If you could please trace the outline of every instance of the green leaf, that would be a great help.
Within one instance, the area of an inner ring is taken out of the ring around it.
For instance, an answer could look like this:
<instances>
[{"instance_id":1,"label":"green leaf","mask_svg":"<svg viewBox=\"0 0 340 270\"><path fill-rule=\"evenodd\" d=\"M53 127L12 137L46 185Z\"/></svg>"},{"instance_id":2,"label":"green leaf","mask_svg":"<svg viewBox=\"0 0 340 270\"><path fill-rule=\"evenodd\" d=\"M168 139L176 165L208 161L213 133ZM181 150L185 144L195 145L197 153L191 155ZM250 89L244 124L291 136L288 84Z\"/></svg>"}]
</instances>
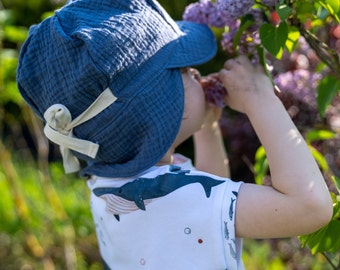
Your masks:
<instances>
[{"instance_id":1,"label":"green leaf","mask_svg":"<svg viewBox=\"0 0 340 270\"><path fill-rule=\"evenodd\" d=\"M285 4L281 4L283 5L278 5L276 9L277 12L279 16L282 21L286 20L291 14L292 10L292 8Z\"/></svg>"},{"instance_id":2,"label":"green leaf","mask_svg":"<svg viewBox=\"0 0 340 270\"><path fill-rule=\"evenodd\" d=\"M254 172L255 178L255 183L262 186L263 180L268 171L269 166L268 163L265 150L263 146L260 146L257 150L255 154Z\"/></svg>"},{"instance_id":3,"label":"green leaf","mask_svg":"<svg viewBox=\"0 0 340 270\"><path fill-rule=\"evenodd\" d=\"M286 43L288 36L288 27L286 23L285 22L281 22L278 27L276 27L270 24L263 24L260 29L260 35L261 41L264 47L274 56L278 58L280 58L282 54L283 49Z\"/></svg>"},{"instance_id":4,"label":"green leaf","mask_svg":"<svg viewBox=\"0 0 340 270\"><path fill-rule=\"evenodd\" d=\"M323 155L317 149L310 145L309 144L309 148L314 158L320 167L323 171L328 171L329 168L328 165L327 161Z\"/></svg>"},{"instance_id":5,"label":"green leaf","mask_svg":"<svg viewBox=\"0 0 340 270\"><path fill-rule=\"evenodd\" d=\"M314 254L322 252L335 252L339 251L340 247L340 239L339 235L340 229L340 221L336 220L332 220L329 224L320 230L306 238L304 245L308 245L308 246L311 250L312 254Z\"/></svg>"},{"instance_id":6,"label":"green leaf","mask_svg":"<svg viewBox=\"0 0 340 270\"><path fill-rule=\"evenodd\" d=\"M334 253L340 251L340 239L339 235L340 229L340 221L336 218L338 213L340 209L340 202L337 202L333 208L333 219L325 226L314 233L307 235L299 237L302 246L308 246L313 254L323 252L330 252Z\"/></svg>"},{"instance_id":7,"label":"green leaf","mask_svg":"<svg viewBox=\"0 0 340 270\"><path fill-rule=\"evenodd\" d=\"M318 94L317 98L318 108L320 115L323 117L327 108L331 102L332 100L339 91L340 89L340 81L335 77L330 75L323 78L319 84L318 89Z\"/></svg>"},{"instance_id":8,"label":"green leaf","mask_svg":"<svg viewBox=\"0 0 340 270\"><path fill-rule=\"evenodd\" d=\"M291 53L295 48L298 43L298 41L301 35L300 34L299 30L294 27L289 27L288 37L285 45L288 51L289 52Z\"/></svg>"},{"instance_id":9,"label":"green leaf","mask_svg":"<svg viewBox=\"0 0 340 270\"><path fill-rule=\"evenodd\" d=\"M314 4L312 1L304 0L300 0L298 1L294 1L294 9L297 16L302 22L304 22L308 19L312 19L313 17L314 11L315 9Z\"/></svg>"},{"instance_id":10,"label":"green leaf","mask_svg":"<svg viewBox=\"0 0 340 270\"><path fill-rule=\"evenodd\" d=\"M319 140L326 140L335 138L336 134L333 132L329 130L312 130L308 132L305 137L306 137L307 142L311 142Z\"/></svg>"},{"instance_id":11,"label":"green leaf","mask_svg":"<svg viewBox=\"0 0 340 270\"><path fill-rule=\"evenodd\" d=\"M337 19L338 23L339 21L340 4L339 0L317 0L316 3L320 4L323 8L327 10L329 13L330 14Z\"/></svg>"}]
</instances>

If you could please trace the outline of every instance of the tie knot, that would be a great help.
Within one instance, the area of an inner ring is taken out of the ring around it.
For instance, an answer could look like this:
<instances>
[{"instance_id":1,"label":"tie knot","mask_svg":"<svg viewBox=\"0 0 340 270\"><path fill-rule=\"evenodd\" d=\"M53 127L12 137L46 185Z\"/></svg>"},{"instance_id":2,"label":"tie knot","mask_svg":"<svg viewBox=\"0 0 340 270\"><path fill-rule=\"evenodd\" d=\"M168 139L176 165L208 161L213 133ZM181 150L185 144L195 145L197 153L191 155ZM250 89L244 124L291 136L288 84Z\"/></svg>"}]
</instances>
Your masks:
<instances>
[{"instance_id":1,"label":"tie knot","mask_svg":"<svg viewBox=\"0 0 340 270\"><path fill-rule=\"evenodd\" d=\"M69 126L72 120L72 117L70 112L67 108L67 107L61 104L55 104L48 108L44 114L44 117L48 125L55 130L63 134L64 135L68 135L70 131L70 130Z\"/></svg>"},{"instance_id":2,"label":"tie knot","mask_svg":"<svg viewBox=\"0 0 340 270\"><path fill-rule=\"evenodd\" d=\"M96 157L99 148L99 144L90 141L77 138L74 136L72 130L77 126L91 119L100 113L116 101L117 97L114 96L109 88L107 88L97 98L85 111L73 120L71 114L67 107L61 104L55 104L51 106L45 111L44 116L46 123L44 130L45 135L53 142L59 145L63 159L63 162L66 173L79 171L80 167L77 158L72 154L71 150L75 151L88 156L92 158Z\"/></svg>"}]
</instances>

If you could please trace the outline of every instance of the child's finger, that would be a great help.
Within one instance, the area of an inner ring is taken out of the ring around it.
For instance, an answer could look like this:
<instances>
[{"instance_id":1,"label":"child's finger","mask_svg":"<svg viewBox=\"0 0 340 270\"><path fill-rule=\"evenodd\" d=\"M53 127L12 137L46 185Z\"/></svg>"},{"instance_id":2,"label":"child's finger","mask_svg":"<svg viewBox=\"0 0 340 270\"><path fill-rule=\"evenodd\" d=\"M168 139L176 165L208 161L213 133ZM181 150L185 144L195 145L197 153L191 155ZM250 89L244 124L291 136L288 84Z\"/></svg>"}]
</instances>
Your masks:
<instances>
[{"instance_id":1,"label":"child's finger","mask_svg":"<svg viewBox=\"0 0 340 270\"><path fill-rule=\"evenodd\" d=\"M232 69L232 68L236 63L236 59L231 59L227 60L224 64L224 68L228 70Z\"/></svg>"},{"instance_id":2,"label":"child's finger","mask_svg":"<svg viewBox=\"0 0 340 270\"><path fill-rule=\"evenodd\" d=\"M226 68L224 68L220 70L219 73L219 77L223 84L225 85L226 81L229 76L230 72L231 71Z\"/></svg>"},{"instance_id":3,"label":"child's finger","mask_svg":"<svg viewBox=\"0 0 340 270\"><path fill-rule=\"evenodd\" d=\"M243 65L252 65L248 57L244 55L242 55L237 58L237 62Z\"/></svg>"}]
</instances>

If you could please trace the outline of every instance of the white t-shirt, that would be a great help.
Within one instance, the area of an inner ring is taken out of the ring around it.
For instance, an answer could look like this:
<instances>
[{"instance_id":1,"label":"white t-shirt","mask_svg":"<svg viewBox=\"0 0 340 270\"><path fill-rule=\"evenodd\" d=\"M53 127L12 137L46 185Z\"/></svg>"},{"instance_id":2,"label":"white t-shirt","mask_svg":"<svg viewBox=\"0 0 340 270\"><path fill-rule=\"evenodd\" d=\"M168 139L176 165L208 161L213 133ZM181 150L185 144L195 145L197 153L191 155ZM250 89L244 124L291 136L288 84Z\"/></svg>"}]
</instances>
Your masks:
<instances>
[{"instance_id":1,"label":"white t-shirt","mask_svg":"<svg viewBox=\"0 0 340 270\"><path fill-rule=\"evenodd\" d=\"M244 269L241 258L242 252L242 239L235 237L235 207L239 188L242 183L195 170L190 160L182 156L176 156L184 162L179 164L154 167L134 178L111 178L94 177L88 181L88 185L91 190L91 208L96 228L101 256L110 269L129 270L145 269L152 270L235 270Z\"/></svg>"}]
</instances>

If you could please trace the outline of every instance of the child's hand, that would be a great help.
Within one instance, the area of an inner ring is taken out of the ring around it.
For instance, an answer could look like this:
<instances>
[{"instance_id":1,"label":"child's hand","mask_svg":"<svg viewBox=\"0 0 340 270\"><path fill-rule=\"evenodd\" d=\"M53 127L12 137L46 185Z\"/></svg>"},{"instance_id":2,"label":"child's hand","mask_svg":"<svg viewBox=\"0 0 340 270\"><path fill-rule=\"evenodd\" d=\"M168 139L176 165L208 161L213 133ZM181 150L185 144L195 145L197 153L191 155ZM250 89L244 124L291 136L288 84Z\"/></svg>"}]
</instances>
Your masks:
<instances>
[{"instance_id":1,"label":"child's hand","mask_svg":"<svg viewBox=\"0 0 340 270\"><path fill-rule=\"evenodd\" d=\"M262 66L253 66L246 56L241 56L235 59L231 59L225 62L224 67L219 73L220 79L226 88L228 93L225 98L225 102L230 108L248 114L253 110L264 104L269 96L270 99L275 96L272 84L264 71Z\"/></svg>"}]
</instances>

